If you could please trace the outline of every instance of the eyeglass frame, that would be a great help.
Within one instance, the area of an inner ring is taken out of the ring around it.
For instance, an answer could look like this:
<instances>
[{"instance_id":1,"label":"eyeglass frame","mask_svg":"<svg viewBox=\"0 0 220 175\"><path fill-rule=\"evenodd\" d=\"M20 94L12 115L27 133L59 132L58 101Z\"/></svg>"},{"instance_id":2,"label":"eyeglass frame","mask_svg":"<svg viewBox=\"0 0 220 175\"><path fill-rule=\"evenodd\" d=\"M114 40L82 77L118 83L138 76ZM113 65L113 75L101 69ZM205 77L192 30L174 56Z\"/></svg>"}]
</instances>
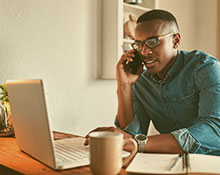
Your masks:
<instances>
[{"instance_id":1,"label":"eyeglass frame","mask_svg":"<svg viewBox=\"0 0 220 175\"><path fill-rule=\"evenodd\" d=\"M172 34L174 35L176 33L171 32L160 36L154 36L150 37L143 41L139 41L137 42L141 43L141 49L137 49L133 46L137 43L135 42L131 44L131 45L134 50L141 51L143 50L144 44L147 48L152 49L153 49L159 46L160 42L160 39L164 37L166 37ZM153 38L157 39L157 43L158 42L156 46L155 47L151 47L146 44L146 41L150 39L155 39Z\"/></svg>"}]
</instances>

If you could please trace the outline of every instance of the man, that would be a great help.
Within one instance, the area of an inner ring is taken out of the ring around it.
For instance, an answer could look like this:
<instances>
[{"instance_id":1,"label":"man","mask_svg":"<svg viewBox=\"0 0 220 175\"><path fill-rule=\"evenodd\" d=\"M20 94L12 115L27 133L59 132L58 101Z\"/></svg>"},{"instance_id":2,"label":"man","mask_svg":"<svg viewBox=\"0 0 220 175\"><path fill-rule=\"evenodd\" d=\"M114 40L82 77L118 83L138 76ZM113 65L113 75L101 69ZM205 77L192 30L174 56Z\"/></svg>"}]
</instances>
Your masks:
<instances>
[{"instance_id":1,"label":"man","mask_svg":"<svg viewBox=\"0 0 220 175\"><path fill-rule=\"evenodd\" d=\"M125 62L132 62L134 57L134 50L130 50L122 56L117 65L116 70L118 105L118 111L115 123L120 130L112 127L100 128L95 130L111 130L124 133L126 137L132 136L137 140L139 147L139 152L178 153L187 152L205 154L220 155L220 65L218 60L212 56L200 51L193 51L191 52L181 51L177 49L180 43L179 27L175 18L171 13L163 10L153 10L143 14L138 18L135 33L135 42L132 47L138 51L139 56L141 57L147 70L139 69L138 74L134 74L125 71ZM155 127L161 134L147 137L147 135L150 119Z\"/></svg>"}]
</instances>

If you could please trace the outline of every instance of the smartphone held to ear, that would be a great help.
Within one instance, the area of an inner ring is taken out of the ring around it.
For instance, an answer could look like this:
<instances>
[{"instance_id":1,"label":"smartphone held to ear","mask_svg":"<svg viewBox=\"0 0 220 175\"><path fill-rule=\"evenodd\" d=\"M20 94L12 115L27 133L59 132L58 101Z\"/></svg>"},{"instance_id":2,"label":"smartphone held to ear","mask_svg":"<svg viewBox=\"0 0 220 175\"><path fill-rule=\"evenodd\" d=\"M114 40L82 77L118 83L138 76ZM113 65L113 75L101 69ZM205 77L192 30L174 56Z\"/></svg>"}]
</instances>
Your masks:
<instances>
[{"instance_id":1,"label":"smartphone held to ear","mask_svg":"<svg viewBox=\"0 0 220 175\"><path fill-rule=\"evenodd\" d=\"M133 61L128 63L128 64L125 63L124 65L126 73L127 72L131 72L133 74L137 74L138 69L142 66L143 62L141 58L138 53L139 52L135 50L134 53L135 57L132 57Z\"/></svg>"}]
</instances>

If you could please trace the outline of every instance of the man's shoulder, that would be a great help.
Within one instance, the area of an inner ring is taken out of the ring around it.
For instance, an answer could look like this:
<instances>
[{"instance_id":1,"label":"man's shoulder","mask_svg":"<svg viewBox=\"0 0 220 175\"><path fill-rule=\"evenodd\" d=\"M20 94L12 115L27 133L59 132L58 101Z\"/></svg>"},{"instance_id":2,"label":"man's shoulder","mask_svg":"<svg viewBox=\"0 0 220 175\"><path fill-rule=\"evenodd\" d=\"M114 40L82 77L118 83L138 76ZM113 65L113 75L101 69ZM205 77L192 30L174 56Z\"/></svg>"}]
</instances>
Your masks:
<instances>
[{"instance_id":1,"label":"man's shoulder","mask_svg":"<svg viewBox=\"0 0 220 175\"><path fill-rule=\"evenodd\" d=\"M209 54L199 50L195 50L191 51L180 51L180 54L182 57L185 65L190 64L191 66L191 64L197 67L203 66L211 64L219 63L219 60L213 56Z\"/></svg>"}]
</instances>

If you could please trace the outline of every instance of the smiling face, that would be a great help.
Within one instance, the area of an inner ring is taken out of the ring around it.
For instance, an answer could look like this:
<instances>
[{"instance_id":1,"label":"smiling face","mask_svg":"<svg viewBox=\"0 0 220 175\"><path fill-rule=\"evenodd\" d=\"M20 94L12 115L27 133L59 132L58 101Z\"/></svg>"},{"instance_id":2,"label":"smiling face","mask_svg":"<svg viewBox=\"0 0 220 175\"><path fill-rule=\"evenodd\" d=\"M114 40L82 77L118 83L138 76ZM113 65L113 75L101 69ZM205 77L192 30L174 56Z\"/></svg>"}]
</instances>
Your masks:
<instances>
[{"instance_id":1,"label":"smiling face","mask_svg":"<svg viewBox=\"0 0 220 175\"><path fill-rule=\"evenodd\" d=\"M136 42L143 41L144 41L149 38L159 37L162 36L159 40L159 45L153 49L149 49L146 45L144 45L142 50L138 53L143 57L145 64L145 65L150 72L157 75L159 79L164 79L168 71L172 66L174 63L176 59L177 53L177 49L176 49L179 44L180 40L180 35L177 33L178 31L175 25L171 23L164 22L163 20L149 20L151 21L146 21L138 23L135 30L135 38Z\"/></svg>"}]
</instances>

